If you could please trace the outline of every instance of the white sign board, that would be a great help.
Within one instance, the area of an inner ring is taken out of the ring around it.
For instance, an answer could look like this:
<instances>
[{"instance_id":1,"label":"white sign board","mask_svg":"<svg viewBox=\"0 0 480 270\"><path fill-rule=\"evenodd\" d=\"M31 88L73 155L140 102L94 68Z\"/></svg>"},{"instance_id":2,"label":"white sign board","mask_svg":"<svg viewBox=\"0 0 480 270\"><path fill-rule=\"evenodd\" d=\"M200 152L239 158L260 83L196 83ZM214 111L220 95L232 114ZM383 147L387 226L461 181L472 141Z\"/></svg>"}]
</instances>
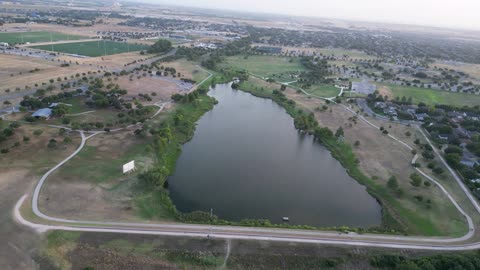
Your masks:
<instances>
[{"instance_id":1,"label":"white sign board","mask_svg":"<svg viewBox=\"0 0 480 270\"><path fill-rule=\"evenodd\" d=\"M135 167L134 162L135 161L131 161L123 165L123 172L124 174L129 172L133 170L134 170Z\"/></svg>"}]
</instances>

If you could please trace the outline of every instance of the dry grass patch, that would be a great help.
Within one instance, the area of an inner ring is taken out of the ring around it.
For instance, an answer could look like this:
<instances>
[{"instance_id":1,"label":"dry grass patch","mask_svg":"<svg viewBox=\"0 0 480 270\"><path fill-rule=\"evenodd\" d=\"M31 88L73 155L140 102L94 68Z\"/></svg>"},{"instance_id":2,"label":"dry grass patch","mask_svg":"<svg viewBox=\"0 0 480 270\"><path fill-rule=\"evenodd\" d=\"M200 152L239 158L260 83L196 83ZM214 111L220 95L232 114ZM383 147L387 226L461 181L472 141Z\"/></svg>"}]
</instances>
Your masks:
<instances>
[{"instance_id":1,"label":"dry grass patch","mask_svg":"<svg viewBox=\"0 0 480 270\"><path fill-rule=\"evenodd\" d=\"M147 141L136 138L130 130L111 134L100 134L88 141L85 147L80 153L51 176L43 189L39 200L41 209L53 215L76 219L103 220L118 220L139 221L134 213L131 203L136 174L122 174L121 169L123 164L131 160L135 160L137 170L141 171L152 164L152 156L149 152Z\"/></svg>"},{"instance_id":2,"label":"dry grass patch","mask_svg":"<svg viewBox=\"0 0 480 270\"><path fill-rule=\"evenodd\" d=\"M129 76L123 76L118 78L119 79L115 82L123 89L127 90L128 92L127 96L134 97L138 97L138 94L148 94L152 97L153 101L166 100L170 99L171 95L180 92L180 90L175 82L169 81L157 76L153 77L149 76L137 78L135 76L130 79ZM156 96L152 96L151 93L156 93Z\"/></svg>"}]
</instances>

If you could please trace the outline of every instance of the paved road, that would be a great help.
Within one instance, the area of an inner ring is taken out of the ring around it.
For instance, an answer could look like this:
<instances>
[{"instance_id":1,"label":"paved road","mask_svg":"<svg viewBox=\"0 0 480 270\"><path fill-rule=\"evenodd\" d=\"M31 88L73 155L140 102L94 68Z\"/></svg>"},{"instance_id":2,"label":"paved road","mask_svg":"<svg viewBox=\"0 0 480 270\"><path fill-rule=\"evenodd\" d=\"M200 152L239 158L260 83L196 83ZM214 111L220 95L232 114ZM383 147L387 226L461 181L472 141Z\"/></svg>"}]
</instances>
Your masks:
<instances>
[{"instance_id":1,"label":"paved road","mask_svg":"<svg viewBox=\"0 0 480 270\"><path fill-rule=\"evenodd\" d=\"M82 141L79 147L68 157L43 175L35 188L32 200L32 209L35 215L47 221L59 225L51 225L35 224L24 219L21 215L19 210L27 195L21 197L14 210L15 220L38 231L55 230L63 230L93 232L105 232L138 234L184 236L242 239L311 243L336 244L342 245L391 248L453 251L458 250L470 250L480 248L480 243L460 244L474 236L475 228L471 218L459 205L443 186L431 177L418 169L420 173L436 184L447 196L462 214L466 217L469 227L468 233L462 237L454 238L439 238L381 235L328 232L281 229L257 228L222 226L196 225L172 223L154 224L81 220L74 220L48 216L41 212L38 206L38 200L41 189L50 174L67 162L82 150L87 140L100 132L86 136L84 131L80 131ZM468 197L476 207L480 214L480 208L472 195ZM378 128L359 114L358 117L373 127ZM395 140L411 149L409 145L390 135ZM357 115L354 111L342 104L348 110ZM464 189L468 196L468 190Z\"/></svg>"}]
</instances>

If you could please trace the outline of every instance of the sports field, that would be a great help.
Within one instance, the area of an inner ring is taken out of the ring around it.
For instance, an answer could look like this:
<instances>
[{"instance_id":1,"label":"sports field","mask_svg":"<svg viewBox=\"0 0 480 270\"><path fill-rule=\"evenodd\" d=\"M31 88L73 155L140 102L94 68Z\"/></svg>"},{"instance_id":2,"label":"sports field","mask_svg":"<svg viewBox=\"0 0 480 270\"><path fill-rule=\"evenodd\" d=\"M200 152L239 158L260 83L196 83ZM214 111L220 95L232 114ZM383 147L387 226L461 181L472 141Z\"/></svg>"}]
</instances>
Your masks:
<instances>
[{"instance_id":1,"label":"sports field","mask_svg":"<svg viewBox=\"0 0 480 270\"><path fill-rule=\"evenodd\" d=\"M71 40L76 40L88 38L87 36L70 35L54 32L41 31L39 32L14 32L0 33L0 42L5 42L11 44L19 44L28 42L32 43L39 42L60 41Z\"/></svg>"},{"instance_id":2,"label":"sports field","mask_svg":"<svg viewBox=\"0 0 480 270\"><path fill-rule=\"evenodd\" d=\"M33 46L31 48L64 53L95 57L123 53L142 50L149 48L147 45L136 44L132 44L109 41L100 40L98 41L93 41L73 43L69 43L49 45Z\"/></svg>"},{"instance_id":3,"label":"sports field","mask_svg":"<svg viewBox=\"0 0 480 270\"><path fill-rule=\"evenodd\" d=\"M391 92L395 98L397 97L401 98L404 96L407 98L411 97L413 102L416 103L423 102L428 105L441 104L451 105L461 107L466 105L471 106L480 105L480 95L469 94L453 92L423 88L403 86L391 85L383 85L387 90L392 91Z\"/></svg>"},{"instance_id":4,"label":"sports field","mask_svg":"<svg viewBox=\"0 0 480 270\"><path fill-rule=\"evenodd\" d=\"M291 72L296 72L306 70L302 65L297 58L282 57L274 56L261 56L251 55L246 58L243 56L233 56L227 58L226 63L229 66L234 67L238 69L244 69L256 75L264 77L277 77L273 74L279 75ZM288 82L288 79L283 80Z\"/></svg>"}]
</instances>

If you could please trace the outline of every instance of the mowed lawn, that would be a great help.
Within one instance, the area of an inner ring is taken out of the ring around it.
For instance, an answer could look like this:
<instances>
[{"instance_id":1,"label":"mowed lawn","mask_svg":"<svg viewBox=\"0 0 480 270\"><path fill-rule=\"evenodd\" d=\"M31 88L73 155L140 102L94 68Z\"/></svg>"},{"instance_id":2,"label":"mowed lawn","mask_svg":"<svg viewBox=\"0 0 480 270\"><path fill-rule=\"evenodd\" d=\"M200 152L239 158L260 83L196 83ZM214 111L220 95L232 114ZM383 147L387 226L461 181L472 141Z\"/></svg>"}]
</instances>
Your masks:
<instances>
[{"instance_id":1,"label":"mowed lawn","mask_svg":"<svg viewBox=\"0 0 480 270\"><path fill-rule=\"evenodd\" d=\"M93 41L74 43L69 43L49 45L33 46L31 48L57 52L73 54L94 57L137 51L143 50L148 48L148 45L134 44L122 43L118 42L108 41L98 40L100 41Z\"/></svg>"},{"instance_id":2,"label":"mowed lawn","mask_svg":"<svg viewBox=\"0 0 480 270\"><path fill-rule=\"evenodd\" d=\"M272 77L273 74L301 71L306 70L302 65L297 58L282 57L274 56L259 56L253 55L246 58L246 60L244 56L236 56L228 57L226 61L226 65L239 69L243 69L248 71L256 75L264 77Z\"/></svg>"},{"instance_id":3,"label":"mowed lawn","mask_svg":"<svg viewBox=\"0 0 480 270\"><path fill-rule=\"evenodd\" d=\"M29 42L31 43L40 42L58 41L75 40L84 39L88 38L87 36L69 35L64 34L55 32L40 31L38 32L14 32L0 33L0 42L5 42L11 44L17 44Z\"/></svg>"},{"instance_id":4,"label":"mowed lawn","mask_svg":"<svg viewBox=\"0 0 480 270\"><path fill-rule=\"evenodd\" d=\"M461 107L466 105L471 106L480 105L480 95L467 94L438 90L404 86L390 85L385 85L393 94L395 98L396 97L402 98L404 96L408 98L411 96L413 103L425 102L423 103L431 105L438 104L443 104L457 106Z\"/></svg>"},{"instance_id":5,"label":"mowed lawn","mask_svg":"<svg viewBox=\"0 0 480 270\"><path fill-rule=\"evenodd\" d=\"M309 88L304 90L309 93L316 96L329 98L331 97L335 97L340 93L340 89L337 88L332 85L324 84L321 84L317 85L313 85ZM292 85L299 87L296 83Z\"/></svg>"}]
</instances>

